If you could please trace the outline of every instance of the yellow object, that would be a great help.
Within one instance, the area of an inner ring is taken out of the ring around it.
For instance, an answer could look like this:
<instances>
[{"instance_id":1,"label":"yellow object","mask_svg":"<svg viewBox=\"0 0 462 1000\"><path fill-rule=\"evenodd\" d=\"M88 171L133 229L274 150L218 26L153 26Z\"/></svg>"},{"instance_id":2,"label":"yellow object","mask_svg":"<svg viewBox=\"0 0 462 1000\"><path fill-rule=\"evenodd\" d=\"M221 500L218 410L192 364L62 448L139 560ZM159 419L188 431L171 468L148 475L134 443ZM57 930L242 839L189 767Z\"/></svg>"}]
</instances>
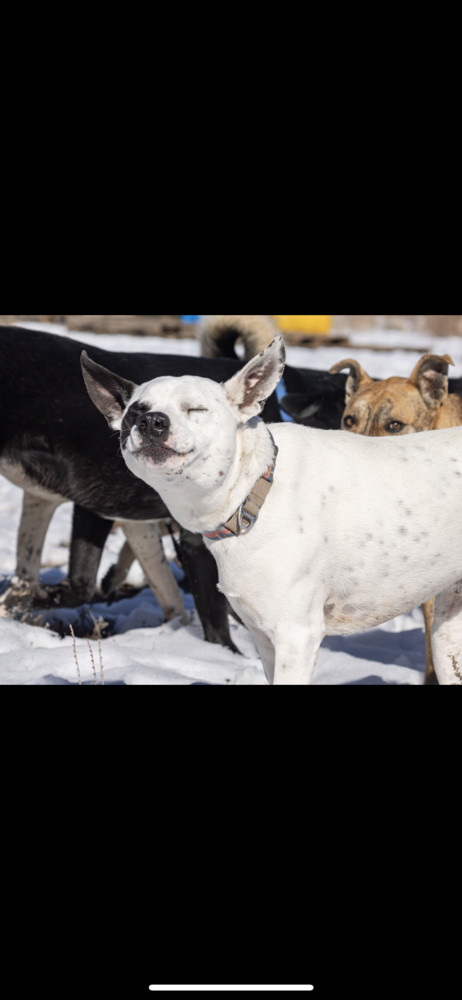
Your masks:
<instances>
[{"instance_id":1,"label":"yellow object","mask_svg":"<svg viewBox=\"0 0 462 1000\"><path fill-rule=\"evenodd\" d=\"M321 335L327 335L330 329L332 316L275 316L274 318L283 332L294 332Z\"/></svg>"}]
</instances>

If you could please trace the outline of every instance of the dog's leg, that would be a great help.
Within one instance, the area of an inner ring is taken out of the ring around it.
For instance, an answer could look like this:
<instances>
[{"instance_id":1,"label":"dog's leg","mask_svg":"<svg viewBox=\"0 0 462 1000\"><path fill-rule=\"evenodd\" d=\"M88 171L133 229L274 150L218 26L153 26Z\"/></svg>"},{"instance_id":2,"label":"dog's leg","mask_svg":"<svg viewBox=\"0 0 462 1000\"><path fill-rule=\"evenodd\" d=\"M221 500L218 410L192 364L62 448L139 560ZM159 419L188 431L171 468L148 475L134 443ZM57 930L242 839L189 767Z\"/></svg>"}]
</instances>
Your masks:
<instances>
[{"instance_id":1,"label":"dog's leg","mask_svg":"<svg viewBox=\"0 0 462 1000\"><path fill-rule=\"evenodd\" d=\"M462 685L462 580L457 586L441 593L435 598L435 619L432 636L433 656L436 675L440 685Z\"/></svg>"},{"instance_id":2,"label":"dog's leg","mask_svg":"<svg viewBox=\"0 0 462 1000\"><path fill-rule=\"evenodd\" d=\"M239 653L230 636L228 618L228 604L226 598L218 590L218 573L215 559L207 549L200 535L192 533L180 527L180 537L178 545L179 555L191 589L204 632L204 637L206 641L223 645L229 648L235 653Z\"/></svg>"},{"instance_id":3,"label":"dog's leg","mask_svg":"<svg viewBox=\"0 0 462 1000\"><path fill-rule=\"evenodd\" d=\"M19 579L33 585L38 584L42 553L46 535L52 516L61 501L42 499L24 491L21 518L18 532L16 575Z\"/></svg>"},{"instance_id":4,"label":"dog's leg","mask_svg":"<svg viewBox=\"0 0 462 1000\"><path fill-rule=\"evenodd\" d=\"M424 685L437 685L438 682L434 668L431 636L434 622L435 602L434 597L423 604L422 608L425 624L426 665L424 681Z\"/></svg>"},{"instance_id":5,"label":"dog's leg","mask_svg":"<svg viewBox=\"0 0 462 1000\"><path fill-rule=\"evenodd\" d=\"M102 581L101 588L104 595L109 597L123 584L136 557L127 540L120 551L117 561L110 568ZM160 535L170 533L166 523L159 521L158 524Z\"/></svg>"},{"instance_id":6,"label":"dog's leg","mask_svg":"<svg viewBox=\"0 0 462 1000\"><path fill-rule=\"evenodd\" d=\"M123 546L119 554L117 562L110 567L103 580L101 586L103 594L108 598L123 584L136 557L128 541L126 541Z\"/></svg>"},{"instance_id":7,"label":"dog's leg","mask_svg":"<svg viewBox=\"0 0 462 1000\"><path fill-rule=\"evenodd\" d=\"M74 505L69 568L69 585L72 599L72 603L84 603L91 600L95 593L97 575L103 549L112 526L113 521L101 517L78 505Z\"/></svg>"},{"instance_id":8,"label":"dog's leg","mask_svg":"<svg viewBox=\"0 0 462 1000\"><path fill-rule=\"evenodd\" d=\"M24 490L21 516L17 539L16 571L11 585L1 599L1 603L6 609L11 610L29 607L34 597L44 597L46 592L39 587L39 575L43 548L46 535L52 516L61 501L49 500L32 495Z\"/></svg>"},{"instance_id":9,"label":"dog's leg","mask_svg":"<svg viewBox=\"0 0 462 1000\"><path fill-rule=\"evenodd\" d=\"M130 546L141 566L167 620L179 615L185 625L188 620L180 590L165 556L158 527L155 521L142 522L138 521L123 521L121 524Z\"/></svg>"},{"instance_id":10,"label":"dog's leg","mask_svg":"<svg viewBox=\"0 0 462 1000\"><path fill-rule=\"evenodd\" d=\"M273 644L267 635L249 624L249 629L256 643L267 681L270 685L274 685L275 663L275 650Z\"/></svg>"},{"instance_id":11,"label":"dog's leg","mask_svg":"<svg viewBox=\"0 0 462 1000\"><path fill-rule=\"evenodd\" d=\"M324 635L322 625L318 628L295 627L292 623L287 623L287 628L282 629L278 623L275 653L274 685L310 685L316 664L320 645Z\"/></svg>"}]
</instances>

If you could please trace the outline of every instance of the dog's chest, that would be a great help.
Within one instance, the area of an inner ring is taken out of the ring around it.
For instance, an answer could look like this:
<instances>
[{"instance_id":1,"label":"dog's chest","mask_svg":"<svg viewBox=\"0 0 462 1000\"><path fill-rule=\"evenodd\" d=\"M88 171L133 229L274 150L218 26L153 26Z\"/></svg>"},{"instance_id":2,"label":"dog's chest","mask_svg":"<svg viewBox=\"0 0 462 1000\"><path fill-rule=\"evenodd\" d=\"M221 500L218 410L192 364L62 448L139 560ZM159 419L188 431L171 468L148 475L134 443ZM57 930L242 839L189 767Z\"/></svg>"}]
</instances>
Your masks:
<instances>
[{"instance_id":1,"label":"dog's chest","mask_svg":"<svg viewBox=\"0 0 462 1000\"><path fill-rule=\"evenodd\" d=\"M248 627L267 629L268 623L274 616L274 597L279 595L279 587L274 588L273 563L271 557L271 545L266 551L266 546L261 547L260 524L248 534L238 539L225 539L207 544L216 560L219 580L219 589L227 598L235 611Z\"/></svg>"}]
</instances>

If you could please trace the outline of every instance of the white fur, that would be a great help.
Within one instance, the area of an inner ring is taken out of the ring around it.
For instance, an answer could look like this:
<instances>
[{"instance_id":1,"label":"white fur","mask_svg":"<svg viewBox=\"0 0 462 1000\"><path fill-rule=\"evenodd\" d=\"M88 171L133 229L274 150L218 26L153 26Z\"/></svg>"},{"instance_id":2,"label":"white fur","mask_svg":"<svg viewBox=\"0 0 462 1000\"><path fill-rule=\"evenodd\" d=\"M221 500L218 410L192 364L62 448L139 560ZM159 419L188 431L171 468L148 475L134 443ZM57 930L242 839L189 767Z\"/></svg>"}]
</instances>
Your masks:
<instances>
[{"instance_id":1,"label":"white fur","mask_svg":"<svg viewBox=\"0 0 462 1000\"><path fill-rule=\"evenodd\" d=\"M347 433L316 430L286 423L269 428L279 449L273 484L254 528L246 535L207 542L217 562L221 589L254 636L270 683L310 683L323 635L352 633L377 625L411 609L438 593L433 640L435 667L440 684L462 683L462 540L462 428L427 432L398 439L364 437ZM263 386L266 397L277 382L276 352L282 350L278 339L256 360L223 386L195 377L157 379L138 388L134 396L170 418L171 428L166 444L173 451L160 463L138 453L141 437L134 429L123 452L128 468L160 493L174 518L192 532L214 531L234 513L271 461L273 449L267 426L255 416ZM272 383L263 366L273 361Z\"/></svg>"}]
</instances>

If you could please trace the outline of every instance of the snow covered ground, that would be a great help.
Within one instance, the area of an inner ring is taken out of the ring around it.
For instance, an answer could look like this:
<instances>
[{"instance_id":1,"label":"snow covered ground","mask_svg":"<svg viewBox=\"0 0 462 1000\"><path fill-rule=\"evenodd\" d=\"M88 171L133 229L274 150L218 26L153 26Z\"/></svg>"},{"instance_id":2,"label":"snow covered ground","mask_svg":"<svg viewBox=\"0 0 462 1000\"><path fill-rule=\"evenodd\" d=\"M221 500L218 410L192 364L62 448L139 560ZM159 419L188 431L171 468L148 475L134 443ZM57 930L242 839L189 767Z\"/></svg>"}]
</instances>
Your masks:
<instances>
[{"instance_id":1,"label":"snow covered ground","mask_svg":"<svg viewBox=\"0 0 462 1000\"><path fill-rule=\"evenodd\" d=\"M101 684L101 664L105 684L212 684L267 685L256 649L248 632L231 620L231 634L242 655L238 656L219 646L203 642L201 626L190 595L184 595L191 622L184 627L175 621L166 624L152 592L145 587L137 596L109 605L101 601L80 609L52 611L46 614L47 628L0 616L0 685L78 684ZM422 685L425 658L423 616L418 609L382 626L354 636L326 638L321 648L313 682L318 685ZM408 375L424 351L451 355L455 363L454 376L462 376L462 338L437 338L421 333L374 330L351 335L355 344L393 345L393 351L381 353L361 348L356 356L370 376ZM16 539L22 492L0 476L0 589L14 572ZM72 506L66 503L56 511L45 543L42 582L56 583L66 575ZM196 341L84 333L69 334L86 343L114 350L199 354ZM354 356L353 350L328 345L318 348L287 348L289 364L325 370L345 356ZM92 626L91 616L108 623L110 635L101 641L71 638L70 629L88 622L88 633ZM119 529L110 536L102 559L99 580L114 561L124 539ZM35 328L69 336L63 327L30 323L32 339ZM137 563L133 566L128 581L138 587L144 579ZM173 567L180 581L182 572Z\"/></svg>"}]
</instances>

